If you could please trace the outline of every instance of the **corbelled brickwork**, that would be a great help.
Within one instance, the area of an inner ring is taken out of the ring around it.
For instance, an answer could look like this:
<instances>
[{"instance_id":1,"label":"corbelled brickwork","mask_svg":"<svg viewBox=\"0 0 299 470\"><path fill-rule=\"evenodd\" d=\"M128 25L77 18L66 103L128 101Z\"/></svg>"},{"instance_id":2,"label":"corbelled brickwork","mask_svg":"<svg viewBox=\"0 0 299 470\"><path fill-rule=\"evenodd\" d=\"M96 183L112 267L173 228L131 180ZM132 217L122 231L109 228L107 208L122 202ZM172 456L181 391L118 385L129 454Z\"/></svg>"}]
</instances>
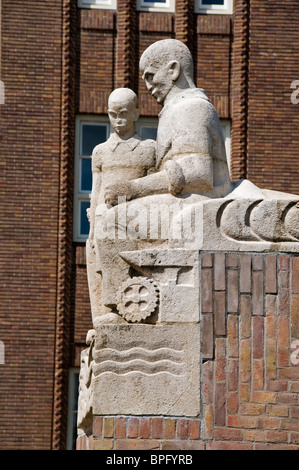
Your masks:
<instances>
[{"instance_id":1,"label":"corbelled brickwork","mask_svg":"<svg viewBox=\"0 0 299 470\"><path fill-rule=\"evenodd\" d=\"M259 450L266 449L299 450L299 365L296 358L299 354L299 347L297 342L297 355L293 354L295 341L299 339L299 312L298 308L299 290L299 256L285 254L227 253L202 253L201 258L201 311L202 339L201 414L198 419L155 417L129 417L95 416L90 436L82 435L78 438L78 449L113 449L194 450L200 449Z\"/></svg>"},{"instance_id":2,"label":"corbelled brickwork","mask_svg":"<svg viewBox=\"0 0 299 470\"><path fill-rule=\"evenodd\" d=\"M247 152L247 121L248 117L247 113L248 107L248 67L249 45L249 15L250 3L246 0L234 0L234 38L232 51L233 55L232 67L231 118L232 116L231 139L231 151L232 155L231 162L231 176L233 180L237 180L241 178L245 178L247 173L247 162L246 158Z\"/></svg>"},{"instance_id":3,"label":"corbelled brickwork","mask_svg":"<svg viewBox=\"0 0 299 470\"><path fill-rule=\"evenodd\" d=\"M1 251L0 338L5 344L5 364L0 365L1 384L0 389L0 449L51 449L52 433L56 314L57 310L58 233L60 177L62 95L61 88L62 64L62 2L58 0L42 1L12 2L2 0L2 56L1 79L5 84L5 104L1 106Z\"/></svg>"},{"instance_id":4,"label":"corbelled brickwork","mask_svg":"<svg viewBox=\"0 0 299 470\"><path fill-rule=\"evenodd\" d=\"M76 12L73 0L64 0L62 6L62 76L61 99L61 132L60 163L58 229L58 255L56 312L55 333L55 354L53 414L52 448L57 450L64 448L66 440L67 419L65 411L68 405L68 399L65 393L68 383L68 368L71 360L69 346L71 338L70 333L71 307L72 246L73 186L73 158L75 137L74 133L75 121L75 50L74 45Z\"/></svg>"},{"instance_id":5,"label":"corbelled brickwork","mask_svg":"<svg viewBox=\"0 0 299 470\"><path fill-rule=\"evenodd\" d=\"M188 48L191 50L194 57L196 52L194 47L196 43L194 39L195 30L194 25L195 18L194 11L194 0L176 0L175 24L175 28L176 38L186 44Z\"/></svg>"}]
</instances>

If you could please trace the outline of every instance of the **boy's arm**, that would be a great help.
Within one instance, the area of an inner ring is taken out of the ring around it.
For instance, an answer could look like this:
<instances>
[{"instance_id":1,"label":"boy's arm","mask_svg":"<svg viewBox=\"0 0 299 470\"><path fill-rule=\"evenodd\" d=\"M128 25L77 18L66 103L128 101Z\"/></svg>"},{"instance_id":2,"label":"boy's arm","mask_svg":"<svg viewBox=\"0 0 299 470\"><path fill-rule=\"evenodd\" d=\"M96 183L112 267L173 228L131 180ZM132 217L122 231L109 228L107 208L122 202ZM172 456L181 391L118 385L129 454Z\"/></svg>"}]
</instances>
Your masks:
<instances>
[{"instance_id":1,"label":"boy's arm","mask_svg":"<svg viewBox=\"0 0 299 470\"><path fill-rule=\"evenodd\" d=\"M98 170L94 170L96 171L93 171L91 200L90 201L90 207L88 212L88 216L90 224L89 236L88 239L91 246L94 247L94 242L95 220L95 213L98 201L101 185L101 172Z\"/></svg>"}]
</instances>

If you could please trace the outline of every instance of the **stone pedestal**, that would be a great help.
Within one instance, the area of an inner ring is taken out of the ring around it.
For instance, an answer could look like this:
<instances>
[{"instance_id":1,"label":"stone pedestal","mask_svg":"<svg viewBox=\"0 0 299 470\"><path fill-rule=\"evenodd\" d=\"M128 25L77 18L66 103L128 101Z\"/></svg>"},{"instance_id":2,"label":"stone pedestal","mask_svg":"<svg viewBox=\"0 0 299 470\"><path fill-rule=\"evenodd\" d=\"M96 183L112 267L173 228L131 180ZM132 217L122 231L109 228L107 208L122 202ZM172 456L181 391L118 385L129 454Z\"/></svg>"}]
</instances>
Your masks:
<instances>
[{"instance_id":1,"label":"stone pedestal","mask_svg":"<svg viewBox=\"0 0 299 470\"><path fill-rule=\"evenodd\" d=\"M264 252L200 251L197 258L198 286L199 290L198 321L173 324L159 321L159 306L153 324L104 325L94 332L90 347L82 354L81 389L82 397L79 415L78 449L127 450L268 449L299 450L298 406L299 380L299 257L297 253Z\"/></svg>"}]
</instances>

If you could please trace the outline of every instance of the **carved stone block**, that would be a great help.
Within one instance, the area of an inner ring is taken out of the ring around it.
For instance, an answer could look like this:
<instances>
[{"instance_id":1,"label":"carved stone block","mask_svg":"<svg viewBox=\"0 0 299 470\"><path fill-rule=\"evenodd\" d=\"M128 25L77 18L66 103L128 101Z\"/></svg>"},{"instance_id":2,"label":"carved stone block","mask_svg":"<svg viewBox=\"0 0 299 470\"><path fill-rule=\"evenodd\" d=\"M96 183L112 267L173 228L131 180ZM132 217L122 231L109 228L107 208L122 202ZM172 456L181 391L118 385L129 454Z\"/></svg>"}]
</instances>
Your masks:
<instances>
[{"instance_id":1,"label":"carved stone block","mask_svg":"<svg viewBox=\"0 0 299 470\"><path fill-rule=\"evenodd\" d=\"M199 325L171 325L130 324L132 325L104 325L97 331L95 342L93 371L94 375L93 386L93 415L136 415L197 416L200 412L200 334Z\"/></svg>"},{"instance_id":2,"label":"carved stone block","mask_svg":"<svg viewBox=\"0 0 299 470\"><path fill-rule=\"evenodd\" d=\"M198 251L179 249L173 250L145 250L121 253L120 256L137 271L155 281L156 288L159 292L158 322L164 323L169 322L183 323L199 322L199 255Z\"/></svg>"},{"instance_id":3,"label":"carved stone block","mask_svg":"<svg viewBox=\"0 0 299 470\"><path fill-rule=\"evenodd\" d=\"M299 197L280 193L279 197L267 200L244 198L231 199L226 198L204 201L201 206L194 206L196 226L194 230L194 238L189 244L188 248L196 250L239 251L254 251L258 252L275 251L297 252L299 239ZM180 246L178 241L173 246ZM186 245L182 239L184 247Z\"/></svg>"}]
</instances>

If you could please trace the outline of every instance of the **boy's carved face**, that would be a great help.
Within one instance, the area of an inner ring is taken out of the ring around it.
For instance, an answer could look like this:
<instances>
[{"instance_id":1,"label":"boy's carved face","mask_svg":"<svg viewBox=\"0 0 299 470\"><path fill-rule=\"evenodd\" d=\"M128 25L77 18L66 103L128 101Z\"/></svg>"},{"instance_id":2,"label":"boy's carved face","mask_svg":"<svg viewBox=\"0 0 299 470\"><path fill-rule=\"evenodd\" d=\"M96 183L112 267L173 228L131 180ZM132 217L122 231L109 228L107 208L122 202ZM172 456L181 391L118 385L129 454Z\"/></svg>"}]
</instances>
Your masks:
<instances>
[{"instance_id":1,"label":"boy's carved face","mask_svg":"<svg viewBox=\"0 0 299 470\"><path fill-rule=\"evenodd\" d=\"M120 99L116 99L114 100L110 100L109 103L108 113L111 124L116 133L121 137L134 132L134 124L137 119L139 114L135 104L132 100Z\"/></svg>"}]
</instances>

